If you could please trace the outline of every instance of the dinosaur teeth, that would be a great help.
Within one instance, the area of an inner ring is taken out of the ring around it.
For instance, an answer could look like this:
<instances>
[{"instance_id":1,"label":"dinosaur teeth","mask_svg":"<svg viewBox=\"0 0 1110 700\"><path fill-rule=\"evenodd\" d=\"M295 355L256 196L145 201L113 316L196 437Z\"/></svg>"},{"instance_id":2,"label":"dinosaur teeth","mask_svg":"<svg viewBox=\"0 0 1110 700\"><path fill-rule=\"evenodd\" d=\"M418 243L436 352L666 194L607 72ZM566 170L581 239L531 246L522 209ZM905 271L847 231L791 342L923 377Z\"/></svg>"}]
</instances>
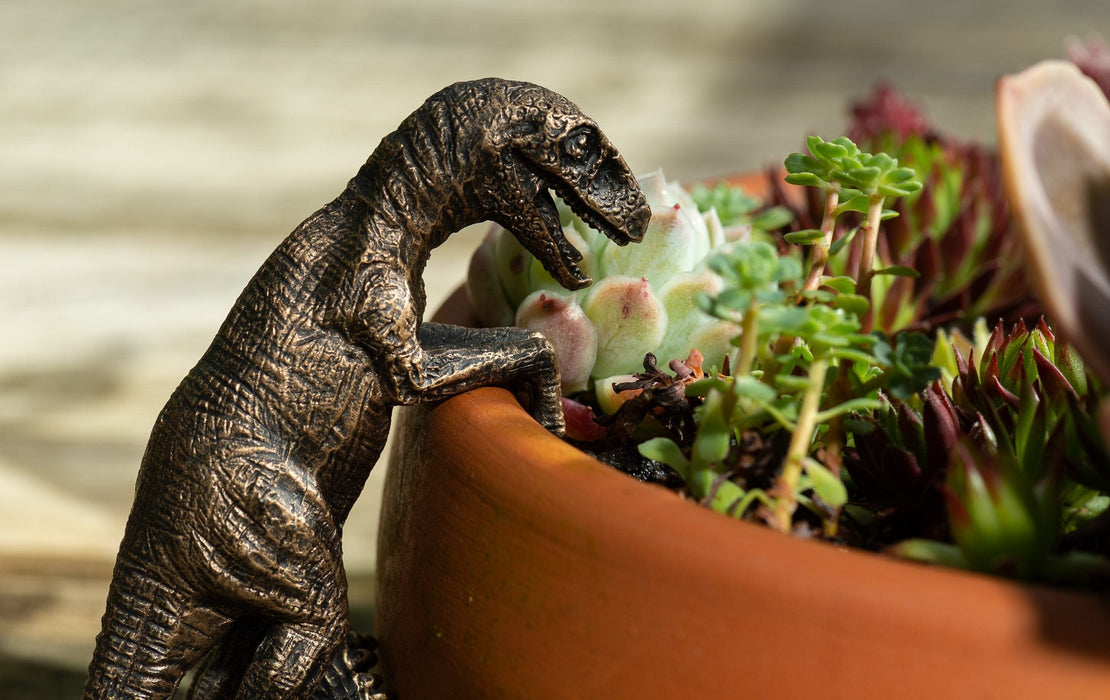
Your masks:
<instances>
[{"instance_id":1,"label":"dinosaur teeth","mask_svg":"<svg viewBox=\"0 0 1110 700\"><path fill-rule=\"evenodd\" d=\"M549 245L554 246L557 255L541 261L550 274L566 289L575 290L589 285L593 280L583 273L577 264L584 257L567 239L563 232L554 198L558 198L569 206L565 199L552 190L540 190L534 199L536 207L547 226Z\"/></svg>"}]
</instances>

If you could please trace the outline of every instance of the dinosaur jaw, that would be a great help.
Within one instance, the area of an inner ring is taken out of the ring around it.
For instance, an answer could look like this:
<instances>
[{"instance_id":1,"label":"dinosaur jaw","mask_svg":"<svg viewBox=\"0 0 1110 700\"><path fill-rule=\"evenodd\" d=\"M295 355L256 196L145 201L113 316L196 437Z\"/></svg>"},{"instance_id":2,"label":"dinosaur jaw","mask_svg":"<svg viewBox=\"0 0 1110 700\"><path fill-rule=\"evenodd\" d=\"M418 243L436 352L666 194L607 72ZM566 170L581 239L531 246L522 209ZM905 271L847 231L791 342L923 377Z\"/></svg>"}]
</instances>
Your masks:
<instances>
[{"instance_id":1,"label":"dinosaur jaw","mask_svg":"<svg viewBox=\"0 0 1110 700\"><path fill-rule=\"evenodd\" d=\"M566 182L558 181L551 183L552 189L570 208L580 218L592 228L600 232L619 245L641 241L650 217L650 210L634 179L629 189L627 185L619 191L611 185L599 185L592 180L580 188Z\"/></svg>"},{"instance_id":2,"label":"dinosaur jaw","mask_svg":"<svg viewBox=\"0 0 1110 700\"><path fill-rule=\"evenodd\" d=\"M540 186L532 201L544 234L539 240L529 237L534 243L530 244L528 239L521 238L521 242L532 252L550 274L566 289L573 290L584 288L592 283L592 279L582 271L578 264L583 256L569 241L563 233L557 207L548 189Z\"/></svg>"},{"instance_id":3,"label":"dinosaur jaw","mask_svg":"<svg viewBox=\"0 0 1110 700\"><path fill-rule=\"evenodd\" d=\"M557 281L568 290L582 289L593 281L583 273L577 264L582 258L581 253L573 247L563 234L557 207L552 196L552 192L586 223L619 245L641 241L646 230L651 214L645 198L631 173L627 174L628 183L615 184L611 178L585 179L580 186L557 177L545 176L537 171L530 171L535 189L532 204L544 233L542 243L535 247L525 244Z\"/></svg>"}]
</instances>

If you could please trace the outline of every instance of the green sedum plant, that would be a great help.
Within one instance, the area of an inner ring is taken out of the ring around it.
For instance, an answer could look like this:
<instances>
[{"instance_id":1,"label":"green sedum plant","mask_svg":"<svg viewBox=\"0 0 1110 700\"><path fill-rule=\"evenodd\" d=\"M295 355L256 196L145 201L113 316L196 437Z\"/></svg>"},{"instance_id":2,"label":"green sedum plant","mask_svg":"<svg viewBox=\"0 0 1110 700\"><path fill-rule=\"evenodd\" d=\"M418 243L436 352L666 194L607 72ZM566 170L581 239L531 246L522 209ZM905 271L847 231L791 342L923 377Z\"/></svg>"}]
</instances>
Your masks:
<instances>
[{"instance_id":1,"label":"green sedum plant","mask_svg":"<svg viewBox=\"0 0 1110 700\"><path fill-rule=\"evenodd\" d=\"M816 187L824 193L824 206L821 229L809 231L795 231L785 237L788 242L813 245L810 267L802 292L815 290L821 282L833 243L833 234L838 216L853 210L866 215L858 231L862 240L853 277L861 297L869 300L872 281L876 274L900 274L912 276L916 274L910 268L893 267L878 271L874 270L880 221L898 216L896 211L883 209L886 200L913 194L923 187L912 168L899 167L898 161L885 153L872 154L863 152L846 136L827 142L816 136L807 138L809 154L795 153L788 157L784 164L788 174L785 179L790 184Z\"/></svg>"}]
</instances>

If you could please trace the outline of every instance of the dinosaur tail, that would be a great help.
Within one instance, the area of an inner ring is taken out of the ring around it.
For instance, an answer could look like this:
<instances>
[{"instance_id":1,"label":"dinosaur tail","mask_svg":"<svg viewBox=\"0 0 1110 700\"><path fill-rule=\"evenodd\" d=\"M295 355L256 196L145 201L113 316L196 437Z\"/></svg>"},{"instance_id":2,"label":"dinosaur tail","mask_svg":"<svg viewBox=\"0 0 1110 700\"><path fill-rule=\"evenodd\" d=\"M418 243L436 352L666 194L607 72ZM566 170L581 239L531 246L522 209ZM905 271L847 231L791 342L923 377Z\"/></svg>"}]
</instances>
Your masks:
<instances>
[{"instance_id":1,"label":"dinosaur tail","mask_svg":"<svg viewBox=\"0 0 1110 700\"><path fill-rule=\"evenodd\" d=\"M196 628L182 622L183 605L181 595L138 571L118 562L111 586L84 693L85 700L98 700L112 698L171 698L186 667L203 649L197 649Z\"/></svg>"}]
</instances>

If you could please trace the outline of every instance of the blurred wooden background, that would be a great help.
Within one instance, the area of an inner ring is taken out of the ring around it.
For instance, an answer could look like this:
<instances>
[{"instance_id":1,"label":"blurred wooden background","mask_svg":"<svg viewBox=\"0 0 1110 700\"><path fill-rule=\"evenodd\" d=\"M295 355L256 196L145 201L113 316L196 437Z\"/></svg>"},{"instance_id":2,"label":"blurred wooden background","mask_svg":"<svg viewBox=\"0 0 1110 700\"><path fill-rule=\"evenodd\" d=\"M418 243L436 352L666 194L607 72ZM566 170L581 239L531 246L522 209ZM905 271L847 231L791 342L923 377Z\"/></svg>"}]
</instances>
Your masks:
<instances>
[{"instance_id":1,"label":"blurred wooden background","mask_svg":"<svg viewBox=\"0 0 1110 700\"><path fill-rule=\"evenodd\" d=\"M366 3L353 0L60 1L8 0L0 6L0 489L0 697L73 697L81 685L145 440L159 407L206 346L243 284L278 241L302 219L336 195L382 137L434 90L457 80L496 75L539 82L565 94L596 119L639 173L663 167L669 176L690 181L779 161L811 132L834 137L844 126L847 104L884 78L899 86L949 132L993 140L993 86L997 77L1048 57L1062 57L1066 38L1110 31L1110 6L1103 0L1040 2L964 0L900 3L871 0L713 0L673 3L650 0L527 2L400 0ZM349 523L345 543L360 619L367 619L381 469L377 469ZM437 251L427 276L433 303L456 284L481 231L470 230Z\"/></svg>"}]
</instances>

